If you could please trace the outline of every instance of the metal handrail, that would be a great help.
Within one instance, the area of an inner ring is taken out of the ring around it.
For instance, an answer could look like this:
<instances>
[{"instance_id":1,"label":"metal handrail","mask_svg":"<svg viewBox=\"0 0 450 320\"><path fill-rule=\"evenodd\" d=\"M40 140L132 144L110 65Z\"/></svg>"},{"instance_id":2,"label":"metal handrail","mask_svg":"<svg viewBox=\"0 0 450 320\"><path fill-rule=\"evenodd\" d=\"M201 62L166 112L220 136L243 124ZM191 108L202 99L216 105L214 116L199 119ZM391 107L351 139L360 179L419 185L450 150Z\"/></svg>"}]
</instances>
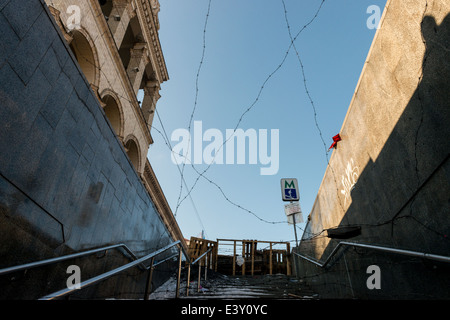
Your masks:
<instances>
[{"instance_id":1,"label":"metal handrail","mask_svg":"<svg viewBox=\"0 0 450 320\"><path fill-rule=\"evenodd\" d=\"M212 251L213 248L211 248L209 249L201 255L195 260L190 264L193 265L203 258L203 257L211 251Z\"/></svg>"},{"instance_id":2,"label":"metal handrail","mask_svg":"<svg viewBox=\"0 0 450 320\"><path fill-rule=\"evenodd\" d=\"M0 275L2 275L18 271L34 268L64 261L89 255L103 251L111 250L112 249L123 248L134 260L138 259L134 253L124 244L116 244L118 245L113 245L105 247L99 248L77 253L39 261L33 262L12 267L5 268L0 270ZM141 267L146 268L142 264Z\"/></svg>"},{"instance_id":3,"label":"metal handrail","mask_svg":"<svg viewBox=\"0 0 450 320\"><path fill-rule=\"evenodd\" d=\"M186 296L190 295L189 294L190 279L191 265L193 266L195 264L200 261L199 266L198 275L197 288L197 292L201 291L200 290L201 266L202 268L201 261L208 253L212 251L213 248L210 248L206 251L196 259L188 264L188 272L187 279L186 292ZM205 260L205 281L207 277L207 260Z\"/></svg>"},{"instance_id":4,"label":"metal handrail","mask_svg":"<svg viewBox=\"0 0 450 320\"><path fill-rule=\"evenodd\" d=\"M351 242L341 241L333 250L324 262L325 263L320 263L320 262L309 257L293 252L297 256L317 265L322 268L326 266L330 262L332 257L333 257L340 247L345 245L350 246L359 247L377 250L386 252L399 254L411 256L444 262L450 263L450 257L446 256L439 255L420 252L393 248L373 245L358 243Z\"/></svg>"},{"instance_id":5,"label":"metal handrail","mask_svg":"<svg viewBox=\"0 0 450 320\"><path fill-rule=\"evenodd\" d=\"M45 296L38 300L52 300L56 298L64 296L69 294L76 290L82 289L88 286L90 286L113 276L126 270L142 263L154 257L171 248L176 245L180 244L182 242L179 240L143 257L136 260L125 265L112 270L95 277L87 280L79 284L78 288L66 288Z\"/></svg>"}]
</instances>

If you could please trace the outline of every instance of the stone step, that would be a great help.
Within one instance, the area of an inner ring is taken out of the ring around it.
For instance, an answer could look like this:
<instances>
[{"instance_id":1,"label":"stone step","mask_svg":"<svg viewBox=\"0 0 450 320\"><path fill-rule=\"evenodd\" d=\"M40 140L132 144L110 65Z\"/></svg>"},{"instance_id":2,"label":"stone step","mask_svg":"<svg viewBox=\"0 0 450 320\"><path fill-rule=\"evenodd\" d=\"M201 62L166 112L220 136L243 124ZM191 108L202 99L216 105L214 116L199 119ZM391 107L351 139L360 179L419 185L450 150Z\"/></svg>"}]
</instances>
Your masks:
<instances>
[{"instance_id":1,"label":"stone step","mask_svg":"<svg viewBox=\"0 0 450 320\"><path fill-rule=\"evenodd\" d=\"M197 278L189 283L189 295L186 295L186 282L183 277L180 284L180 298L199 299L304 299L302 300L318 299L318 295L305 286L294 277L279 274L275 275L249 276L228 276L217 273L208 272L208 276L206 280L202 278L200 282L200 290L198 290L197 283ZM173 298L176 286L176 278L173 277L163 285L150 295L150 299L158 299Z\"/></svg>"}]
</instances>

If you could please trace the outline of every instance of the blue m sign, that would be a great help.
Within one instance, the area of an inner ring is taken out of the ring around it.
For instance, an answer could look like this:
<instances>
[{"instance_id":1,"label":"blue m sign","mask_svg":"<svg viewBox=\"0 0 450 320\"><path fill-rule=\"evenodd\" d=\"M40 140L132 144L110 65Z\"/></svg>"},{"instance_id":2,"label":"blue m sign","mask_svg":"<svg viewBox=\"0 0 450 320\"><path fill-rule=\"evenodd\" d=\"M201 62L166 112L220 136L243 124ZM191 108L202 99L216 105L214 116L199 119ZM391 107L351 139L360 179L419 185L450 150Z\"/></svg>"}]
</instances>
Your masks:
<instances>
[{"instance_id":1,"label":"blue m sign","mask_svg":"<svg viewBox=\"0 0 450 320\"><path fill-rule=\"evenodd\" d=\"M298 201L299 199L299 192L297 179L293 178L289 179L281 179L282 199L284 201Z\"/></svg>"},{"instance_id":2,"label":"blue m sign","mask_svg":"<svg viewBox=\"0 0 450 320\"><path fill-rule=\"evenodd\" d=\"M286 189L284 190L285 194L285 199L298 199L297 194L297 193L296 189Z\"/></svg>"}]
</instances>

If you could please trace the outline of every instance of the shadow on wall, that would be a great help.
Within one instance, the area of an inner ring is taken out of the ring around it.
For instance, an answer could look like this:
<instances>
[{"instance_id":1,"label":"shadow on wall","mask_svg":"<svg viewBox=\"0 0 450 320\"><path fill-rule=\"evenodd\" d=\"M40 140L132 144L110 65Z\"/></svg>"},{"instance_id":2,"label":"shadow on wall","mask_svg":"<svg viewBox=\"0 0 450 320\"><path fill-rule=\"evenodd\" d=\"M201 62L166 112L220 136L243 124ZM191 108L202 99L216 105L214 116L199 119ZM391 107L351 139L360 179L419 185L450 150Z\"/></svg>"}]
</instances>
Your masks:
<instances>
[{"instance_id":1,"label":"shadow on wall","mask_svg":"<svg viewBox=\"0 0 450 320\"><path fill-rule=\"evenodd\" d=\"M450 164L449 160L450 138L450 16L448 14L439 26L432 16L425 16L421 25L422 36L426 49L422 64L422 74L418 80L418 86L374 163L371 159L360 175L351 195L352 202L339 226L361 226L361 235L347 240L364 243L450 256ZM346 265L341 261L330 267L340 271L333 276L321 276L329 282L341 283L335 294L352 291L353 296L365 296L367 292L366 282L367 278L366 269L371 264L378 264L384 273L383 289L373 294L384 297L428 298L433 297L444 298L449 296L448 288L450 284L450 266L423 260L402 257L365 250L350 248L344 251ZM309 253L320 250L320 241L303 241L300 250ZM323 253L321 261L325 260L338 243L333 240L328 243ZM307 272L299 275L324 273L313 266L305 266ZM315 210L313 214L321 214Z\"/></svg>"},{"instance_id":2,"label":"shadow on wall","mask_svg":"<svg viewBox=\"0 0 450 320\"><path fill-rule=\"evenodd\" d=\"M443 237L450 234L449 198L450 184L450 176L445 174L445 169L449 168L450 132L450 57L450 15L448 15L439 27L431 16L425 17L422 23L422 34L427 46L422 66L423 74L419 80L419 84L403 113L375 162L369 162L360 176L351 195L353 201L340 225L360 225L370 227L360 236L365 238L370 235L371 240L383 243L395 241L397 245L417 250L431 250L441 254L450 253L450 237ZM432 243L439 239L444 239L446 244ZM406 230L402 230L403 223L410 225ZM379 227L385 227L381 235Z\"/></svg>"}]
</instances>

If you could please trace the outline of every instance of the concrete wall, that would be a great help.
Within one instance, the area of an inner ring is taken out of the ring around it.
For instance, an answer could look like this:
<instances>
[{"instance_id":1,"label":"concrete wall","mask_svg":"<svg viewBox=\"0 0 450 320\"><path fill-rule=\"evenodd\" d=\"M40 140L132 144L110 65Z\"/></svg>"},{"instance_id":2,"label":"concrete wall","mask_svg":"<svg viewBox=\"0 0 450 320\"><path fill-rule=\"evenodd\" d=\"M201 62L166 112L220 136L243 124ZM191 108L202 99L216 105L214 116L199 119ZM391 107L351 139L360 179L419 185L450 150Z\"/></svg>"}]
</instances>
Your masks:
<instances>
[{"instance_id":1,"label":"concrete wall","mask_svg":"<svg viewBox=\"0 0 450 320\"><path fill-rule=\"evenodd\" d=\"M42 0L25 1L13 0L0 0L0 7L0 158L0 268L11 266L111 244L124 243L141 257L172 242L171 237L103 112L45 4ZM80 265L82 281L130 261L118 252L111 252L54 266L21 272L0 277L0 299L34 299L66 287L68 264ZM126 297L142 297L147 275L136 268L122 276L118 276L75 295L79 298ZM155 275L155 284L159 284L171 269L166 264Z\"/></svg>"},{"instance_id":2,"label":"concrete wall","mask_svg":"<svg viewBox=\"0 0 450 320\"><path fill-rule=\"evenodd\" d=\"M347 240L351 241L450 256L450 124L450 0L422 1L390 0L387 4L380 29L376 35L340 133L342 139L333 152L308 221L298 252L323 262L335 247L338 240L330 240L325 229L346 226L361 226L361 235ZM450 299L450 264L378 252L366 249L347 248L339 252L328 268L320 268L304 260L297 260L297 274L324 298ZM370 274L366 273L369 265L379 265L381 272L381 289L367 289L366 282Z\"/></svg>"}]
</instances>

